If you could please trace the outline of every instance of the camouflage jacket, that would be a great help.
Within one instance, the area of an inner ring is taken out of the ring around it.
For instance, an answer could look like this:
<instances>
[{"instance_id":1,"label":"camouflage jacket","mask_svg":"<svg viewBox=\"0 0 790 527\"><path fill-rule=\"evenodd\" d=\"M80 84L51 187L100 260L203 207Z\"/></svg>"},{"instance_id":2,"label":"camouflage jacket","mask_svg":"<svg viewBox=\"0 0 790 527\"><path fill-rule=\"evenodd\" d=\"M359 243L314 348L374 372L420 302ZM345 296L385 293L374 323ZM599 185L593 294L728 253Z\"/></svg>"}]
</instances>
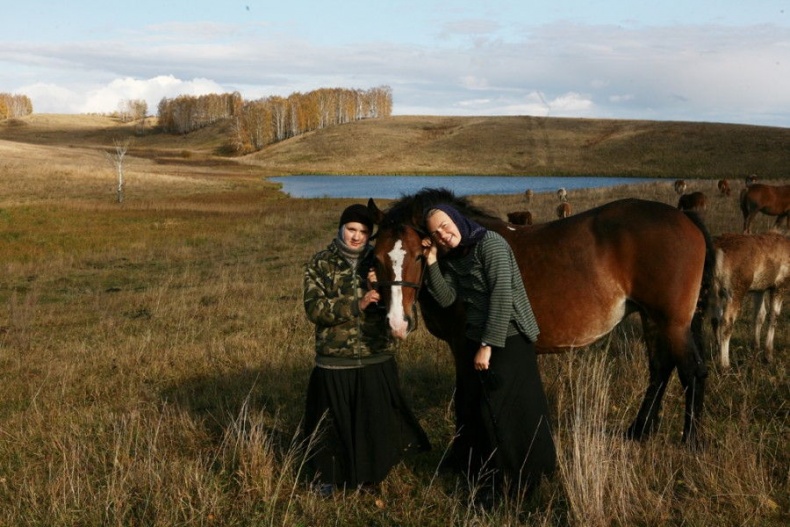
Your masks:
<instances>
[{"instance_id":1,"label":"camouflage jacket","mask_svg":"<svg viewBox=\"0 0 790 527\"><path fill-rule=\"evenodd\" d=\"M392 357L391 342L386 327L385 312L378 304L372 304L362 312L359 308L359 301L367 290L367 272L373 265L372 247L368 246L359 259L355 270L342 255L334 239L327 249L320 251L307 263L304 278L304 306L308 319L315 324L316 362L318 366L344 368L358 367L387 360Z\"/></svg>"}]
</instances>

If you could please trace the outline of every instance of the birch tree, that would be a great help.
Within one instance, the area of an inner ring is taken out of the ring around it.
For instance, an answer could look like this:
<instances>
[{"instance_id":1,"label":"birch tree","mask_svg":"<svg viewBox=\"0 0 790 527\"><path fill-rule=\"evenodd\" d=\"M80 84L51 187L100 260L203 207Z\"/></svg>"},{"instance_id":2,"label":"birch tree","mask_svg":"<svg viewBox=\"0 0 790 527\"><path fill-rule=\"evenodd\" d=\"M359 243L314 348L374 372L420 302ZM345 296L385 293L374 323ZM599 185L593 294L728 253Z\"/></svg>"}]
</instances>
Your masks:
<instances>
[{"instance_id":1,"label":"birch tree","mask_svg":"<svg viewBox=\"0 0 790 527\"><path fill-rule=\"evenodd\" d=\"M105 153L108 159L115 167L117 174L117 203L123 203L124 199L124 160L130 144L130 140L113 139L114 151Z\"/></svg>"}]
</instances>

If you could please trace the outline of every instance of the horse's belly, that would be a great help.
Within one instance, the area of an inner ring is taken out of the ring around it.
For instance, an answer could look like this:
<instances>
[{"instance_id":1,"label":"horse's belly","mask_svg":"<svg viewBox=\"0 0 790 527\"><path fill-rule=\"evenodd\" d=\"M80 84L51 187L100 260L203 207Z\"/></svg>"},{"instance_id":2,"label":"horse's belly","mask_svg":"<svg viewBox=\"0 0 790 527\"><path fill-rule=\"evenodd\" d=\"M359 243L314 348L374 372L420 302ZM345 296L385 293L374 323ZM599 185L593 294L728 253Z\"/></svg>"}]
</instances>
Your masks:
<instances>
[{"instance_id":1,"label":"horse's belly","mask_svg":"<svg viewBox=\"0 0 790 527\"><path fill-rule=\"evenodd\" d=\"M536 345L540 348L559 348L563 349L583 347L591 344L607 334L628 314L626 297L606 302L597 302L595 306L578 302L574 303L572 299L558 304L549 310L536 309L536 317L541 331Z\"/></svg>"}]
</instances>

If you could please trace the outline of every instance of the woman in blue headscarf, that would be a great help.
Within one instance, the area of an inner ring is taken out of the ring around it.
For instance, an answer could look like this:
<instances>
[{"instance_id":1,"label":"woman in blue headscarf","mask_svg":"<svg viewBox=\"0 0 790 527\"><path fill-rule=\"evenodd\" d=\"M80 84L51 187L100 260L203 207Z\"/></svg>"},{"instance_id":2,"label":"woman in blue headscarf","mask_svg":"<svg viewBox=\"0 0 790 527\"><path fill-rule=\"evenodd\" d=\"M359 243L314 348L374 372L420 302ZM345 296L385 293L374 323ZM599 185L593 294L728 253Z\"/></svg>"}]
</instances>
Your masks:
<instances>
[{"instance_id":1,"label":"woman in blue headscarf","mask_svg":"<svg viewBox=\"0 0 790 527\"><path fill-rule=\"evenodd\" d=\"M539 335L539 328L527 296L515 258L509 245L501 236L466 217L450 205L442 204L427 210L425 221L430 236L423 241L427 260L427 288L440 305L447 307L460 299L465 307L467 348L457 363L457 382L455 400L458 432L454 452L457 460L485 485L508 488L512 491L535 489L542 476L555 471L556 454L549 424L548 406L538 369L534 343Z\"/></svg>"}]
</instances>

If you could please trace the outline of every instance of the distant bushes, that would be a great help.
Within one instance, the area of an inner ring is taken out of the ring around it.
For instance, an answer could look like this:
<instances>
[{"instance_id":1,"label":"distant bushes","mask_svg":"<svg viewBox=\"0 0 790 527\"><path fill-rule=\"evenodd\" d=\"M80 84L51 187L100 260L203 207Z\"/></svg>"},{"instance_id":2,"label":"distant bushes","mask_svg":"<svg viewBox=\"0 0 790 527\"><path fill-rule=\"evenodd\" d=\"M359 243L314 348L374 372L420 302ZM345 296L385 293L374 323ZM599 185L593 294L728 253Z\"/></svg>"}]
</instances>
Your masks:
<instances>
[{"instance_id":1,"label":"distant bushes","mask_svg":"<svg viewBox=\"0 0 790 527\"><path fill-rule=\"evenodd\" d=\"M118 106L118 110L115 116L120 120L125 123L141 120L145 118L148 112L148 107L147 102L143 99L127 99L120 102Z\"/></svg>"},{"instance_id":2,"label":"distant bushes","mask_svg":"<svg viewBox=\"0 0 790 527\"><path fill-rule=\"evenodd\" d=\"M29 115L33 113L33 108L32 103L29 97L22 95L4 93L0 93L0 120L22 117Z\"/></svg>"},{"instance_id":3,"label":"distant bushes","mask_svg":"<svg viewBox=\"0 0 790 527\"><path fill-rule=\"evenodd\" d=\"M388 86L364 90L335 88L315 90L304 94L298 92L286 97L273 96L245 102L239 93L188 96L184 95L171 99L164 98L160 101L158 109L159 124L164 131L172 133L189 133L222 120L231 120L232 125L229 131L228 142L229 149L237 153L246 153L259 150L270 144L314 130L363 119L389 116L392 112L392 91Z\"/></svg>"}]
</instances>

